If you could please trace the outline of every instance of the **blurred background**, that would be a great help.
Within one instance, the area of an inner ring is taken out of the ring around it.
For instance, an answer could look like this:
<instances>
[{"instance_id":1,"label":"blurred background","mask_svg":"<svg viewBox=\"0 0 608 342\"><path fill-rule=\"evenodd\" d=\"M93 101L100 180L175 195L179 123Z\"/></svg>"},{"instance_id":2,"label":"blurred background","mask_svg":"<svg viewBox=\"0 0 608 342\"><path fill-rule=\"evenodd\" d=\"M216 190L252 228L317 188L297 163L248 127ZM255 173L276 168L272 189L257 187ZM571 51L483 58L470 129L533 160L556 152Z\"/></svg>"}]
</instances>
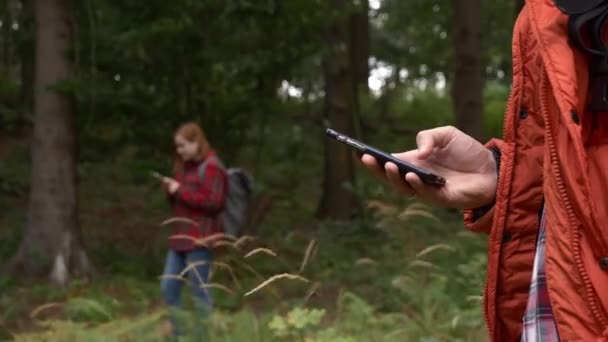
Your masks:
<instances>
[{"instance_id":1,"label":"blurred background","mask_svg":"<svg viewBox=\"0 0 608 342\"><path fill-rule=\"evenodd\" d=\"M414 149L416 131L442 125L454 125L483 141L501 134L502 118L511 80L511 31L523 0L208 0L138 1L0 0L0 270L0 339L63 341L164 341L168 332L159 286L170 228L160 224L171 216L166 199L150 170L170 175L174 128L191 119L201 124L214 148L228 166L248 169L256 181L244 236L254 237L219 253L213 274L215 309L208 325L211 341L486 341L481 302L485 272L485 237L464 231L460 212L434 208L407 200L368 174L346 149L325 139L324 128L329 126L389 152ZM59 249L69 258L61 282L49 272ZM278 279L252 294L245 295L270 277L286 273L295 277Z\"/></svg>"}]
</instances>

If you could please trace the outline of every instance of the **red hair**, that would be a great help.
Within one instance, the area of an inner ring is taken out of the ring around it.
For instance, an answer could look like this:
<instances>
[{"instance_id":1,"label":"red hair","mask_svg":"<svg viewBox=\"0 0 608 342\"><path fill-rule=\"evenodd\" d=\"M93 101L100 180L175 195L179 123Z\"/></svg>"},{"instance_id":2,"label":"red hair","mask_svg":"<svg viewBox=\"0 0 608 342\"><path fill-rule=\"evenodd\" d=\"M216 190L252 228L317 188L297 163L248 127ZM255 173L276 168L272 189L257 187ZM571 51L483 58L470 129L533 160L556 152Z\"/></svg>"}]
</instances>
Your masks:
<instances>
[{"instance_id":1,"label":"red hair","mask_svg":"<svg viewBox=\"0 0 608 342\"><path fill-rule=\"evenodd\" d=\"M192 122L188 122L181 125L175 132L174 137L180 136L186 140L191 143L196 142L198 145L199 153L198 157L202 160L206 158L209 154L211 150L211 147L208 141L202 128L196 123ZM174 156L173 167L175 174L183 172L183 165L184 161L182 159L177 153L174 147Z\"/></svg>"}]
</instances>

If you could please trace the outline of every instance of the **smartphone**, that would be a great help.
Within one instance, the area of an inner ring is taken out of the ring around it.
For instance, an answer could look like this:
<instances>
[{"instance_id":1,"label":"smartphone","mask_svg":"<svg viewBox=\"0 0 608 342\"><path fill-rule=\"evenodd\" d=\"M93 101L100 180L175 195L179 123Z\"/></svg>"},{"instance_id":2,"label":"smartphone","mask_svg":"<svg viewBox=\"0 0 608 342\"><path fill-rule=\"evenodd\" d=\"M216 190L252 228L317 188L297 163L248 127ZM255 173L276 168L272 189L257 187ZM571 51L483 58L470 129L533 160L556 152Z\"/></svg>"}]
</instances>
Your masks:
<instances>
[{"instance_id":1,"label":"smartphone","mask_svg":"<svg viewBox=\"0 0 608 342\"><path fill-rule=\"evenodd\" d=\"M396 164L402 177L403 177L408 173L415 173L424 183L435 186L441 186L445 185L446 181L443 177L436 175L429 171L418 167L404 161L396 158L391 155L376 148L367 145L345 135L328 128L327 127L326 134L328 137L345 144L355 149L362 154L368 154L374 157L380 165L384 166L388 161Z\"/></svg>"},{"instance_id":2,"label":"smartphone","mask_svg":"<svg viewBox=\"0 0 608 342\"><path fill-rule=\"evenodd\" d=\"M163 175L157 172L153 171L151 171L150 174L153 178L155 178L159 180L161 180L165 177Z\"/></svg>"}]
</instances>

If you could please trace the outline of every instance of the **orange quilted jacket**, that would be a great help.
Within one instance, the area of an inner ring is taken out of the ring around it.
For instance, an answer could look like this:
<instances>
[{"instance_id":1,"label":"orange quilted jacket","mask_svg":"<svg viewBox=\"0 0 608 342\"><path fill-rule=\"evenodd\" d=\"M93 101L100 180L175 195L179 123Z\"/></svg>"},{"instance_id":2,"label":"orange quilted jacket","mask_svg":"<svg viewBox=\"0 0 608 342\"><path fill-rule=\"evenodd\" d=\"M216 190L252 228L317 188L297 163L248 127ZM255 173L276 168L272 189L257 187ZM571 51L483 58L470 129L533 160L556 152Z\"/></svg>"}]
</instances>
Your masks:
<instances>
[{"instance_id":1,"label":"orange quilted jacket","mask_svg":"<svg viewBox=\"0 0 608 342\"><path fill-rule=\"evenodd\" d=\"M489 333L493 341L517 341L522 331L522 321L530 284L540 209L544 199L547 220L546 253L546 267L549 295L561 341L608 341L608 113L586 113L589 73L586 53L569 46L567 29L567 17L556 8L552 0L528 0L514 28L513 49L513 85L505 116L503 140L493 140L487 144L501 151L500 173L495 206L481 218L475 218L472 211L465 212L465 223L471 230L489 233L488 270L484 298L484 312Z\"/></svg>"}]
</instances>

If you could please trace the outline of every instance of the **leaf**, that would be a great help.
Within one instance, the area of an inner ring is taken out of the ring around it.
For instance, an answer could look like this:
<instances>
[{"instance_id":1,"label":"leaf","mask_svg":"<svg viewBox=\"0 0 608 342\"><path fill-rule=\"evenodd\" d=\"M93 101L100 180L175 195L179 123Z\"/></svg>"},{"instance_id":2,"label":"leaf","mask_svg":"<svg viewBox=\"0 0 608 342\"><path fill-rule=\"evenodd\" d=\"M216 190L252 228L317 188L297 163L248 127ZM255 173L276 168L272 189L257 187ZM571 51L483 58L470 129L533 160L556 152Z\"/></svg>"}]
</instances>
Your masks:
<instances>
[{"instance_id":1,"label":"leaf","mask_svg":"<svg viewBox=\"0 0 608 342\"><path fill-rule=\"evenodd\" d=\"M288 326L285 320L281 316L275 315L271 321L269 322L268 326L273 332L277 337L282 337L287 335L288 327Z\"/></svg>"}]
</instances>

